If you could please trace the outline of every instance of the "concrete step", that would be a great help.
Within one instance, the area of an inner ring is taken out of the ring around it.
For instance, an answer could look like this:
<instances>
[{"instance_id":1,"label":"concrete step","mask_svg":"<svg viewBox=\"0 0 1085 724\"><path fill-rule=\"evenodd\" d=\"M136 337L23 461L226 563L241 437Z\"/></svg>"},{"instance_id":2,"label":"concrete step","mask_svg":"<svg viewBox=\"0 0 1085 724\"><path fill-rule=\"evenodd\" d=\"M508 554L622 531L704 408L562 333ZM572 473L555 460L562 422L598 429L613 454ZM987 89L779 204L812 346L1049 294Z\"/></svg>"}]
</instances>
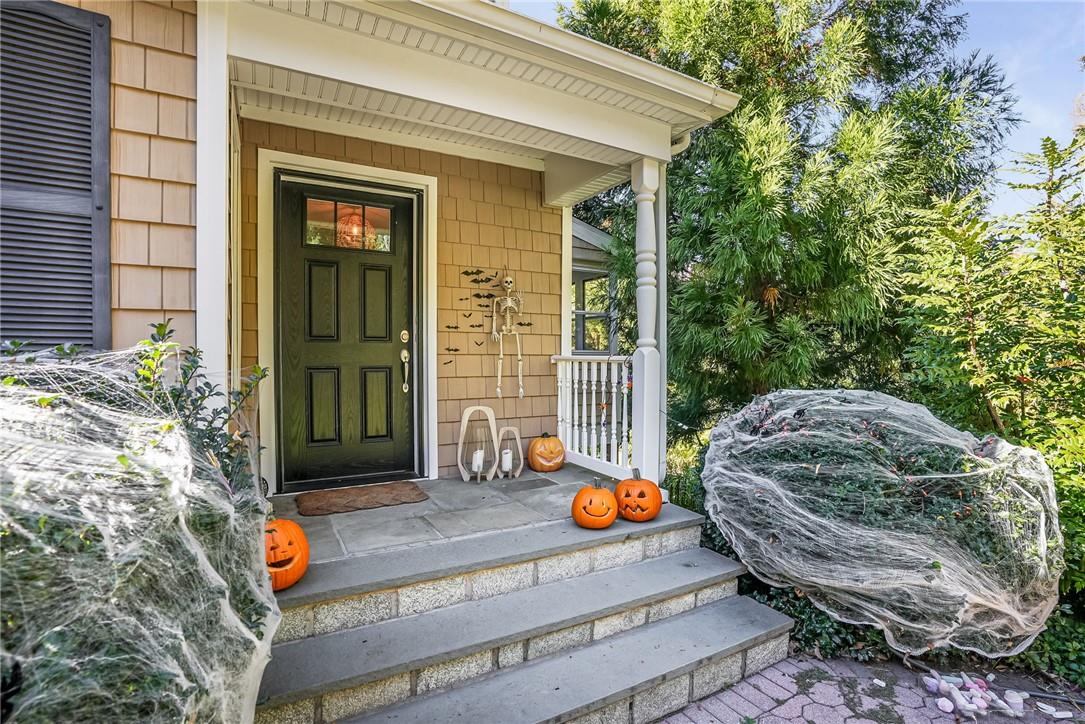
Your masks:
<instances>
[{"instance_id":1,"label":"concrete step","mask_svg":"<svg viewBox=\"0 0 1085 724\"><path fill-rule=\"evenodd\" d=\"M425 724L454 721L476 724L518 724L574 721L580 724L642 724L655 721L779 661L787 655L788 632L792 624L789 618L749 598L734 596L576 649L503 671L436 694L411 699L380 711L347 720L353 724Z\"/></svg>"},{"instance_id":2,"label":"concrete step","mask_svg":"<svg viewBox=\"0 0 1085 724\"><path fill-rule=\"evenodd\" d=\"M582 645L733 595L744 566L706 549L692 549L519 591L274 646L271 661L264 673L259 699L262 718L271 721L295 720L299 716L331 720L386 704L392 692L413 695L423 694L501 668L507 668L568 648Z\"/></svg>"},{"instance_id":3,"label":"concrete step","mask_svg":"<svg viewBox=\"0 0 1085 724\"><path fill-rule=\"evenodd\" d=\"M655 520L638 524L620 520L605 530L587 530L565 520L386 551L312 565L300 583L276 595L284 616L274 640L280 642L290 641L504 593L697 547L704 517L674 505L666 505Z\"/></svg>"}]
</instances>

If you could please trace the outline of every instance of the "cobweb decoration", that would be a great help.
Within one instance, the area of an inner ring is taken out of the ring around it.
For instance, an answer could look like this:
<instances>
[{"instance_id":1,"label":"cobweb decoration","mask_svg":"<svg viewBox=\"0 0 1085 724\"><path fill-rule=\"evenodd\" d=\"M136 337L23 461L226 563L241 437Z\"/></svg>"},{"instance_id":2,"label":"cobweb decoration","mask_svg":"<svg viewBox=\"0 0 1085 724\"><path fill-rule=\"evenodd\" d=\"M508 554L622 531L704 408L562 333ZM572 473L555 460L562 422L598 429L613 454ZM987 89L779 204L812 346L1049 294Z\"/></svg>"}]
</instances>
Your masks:
<instances>
[{"instance_id":1,"label":"cobweb decoration","mask_svg":"<svg viewBox=\"0 0 1085 724\"><path fill-rule=\"evenodd\" d=\"M190 438L172 411L149 401L135 382L133 353L115 353L26 364L0 363L0 378L16 374L28 385L0 384L0 547L4 721L21 722L251 722L258 687L279 615L264 566L263 532L268 506L251 480L230 482L198 440Z\"/></svg>"},{"instance_id":2,"label":"cobweb decoration","mask_svg":"<svg viewBox=\"0 0 1085 724\"><path fill-rule=\"evenodd\" d=\"M713 429L703 474L706 510L752 573L773 586L799 588L820 608L841 621L881 627L891 647L915 654L949 645L991 657L1020 653L1042 630L1057 601L1063 549L1052 476L1040 453L990 436L982 440L941 423L926 408L871 391L786 391L760 397Z\"/></svg>"}]
</instances>

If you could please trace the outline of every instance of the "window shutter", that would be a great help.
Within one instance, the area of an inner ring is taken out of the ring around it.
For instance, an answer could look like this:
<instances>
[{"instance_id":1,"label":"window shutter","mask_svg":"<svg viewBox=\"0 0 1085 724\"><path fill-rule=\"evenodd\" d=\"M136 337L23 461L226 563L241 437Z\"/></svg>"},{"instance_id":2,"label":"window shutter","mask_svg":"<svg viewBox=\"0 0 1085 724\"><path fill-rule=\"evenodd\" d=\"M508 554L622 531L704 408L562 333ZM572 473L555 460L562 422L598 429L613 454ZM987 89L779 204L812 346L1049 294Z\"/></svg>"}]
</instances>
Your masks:
<instances>
[{"instance_id":1,"label":"window shutter","mask_svg":"<svg viewBox=\"0 0 1085 724\"><path fill-rule=\"evenodd\" d=\"M110 79L110 28L107 16L50 2L5 2L0 5L0 212L0 340L24 340L36 348L71 343L94 348L110 348L110 191L109 187Z\"/></svg>"}]
</instances>

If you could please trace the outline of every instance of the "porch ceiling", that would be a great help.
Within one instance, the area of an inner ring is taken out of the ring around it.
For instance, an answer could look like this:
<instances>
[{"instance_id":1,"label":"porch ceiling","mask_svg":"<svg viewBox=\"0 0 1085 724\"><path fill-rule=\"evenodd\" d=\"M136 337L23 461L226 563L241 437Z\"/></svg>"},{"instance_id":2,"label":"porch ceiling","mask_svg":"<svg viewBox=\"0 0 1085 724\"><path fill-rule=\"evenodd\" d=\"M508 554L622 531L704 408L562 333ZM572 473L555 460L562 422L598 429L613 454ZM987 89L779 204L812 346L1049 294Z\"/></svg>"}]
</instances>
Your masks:
<instances>
[{"instance_id":1,"label":"porch ceiling","mask_svg":"<svg viewBox=\"0 0 1085 724\"><path fill-rule=\"evenodd\" d=\"M629 178L629 163L645 155L667 162L672 140L731 111L739 96L574 34L540 23L487 2L446 2L423 0L254 0L229 7L230 78L241 115L359 136L378 136L391 143L427 145L449 153L485 157L546 172L546 202L568 206Z\"/></svg>"}]
</instances>

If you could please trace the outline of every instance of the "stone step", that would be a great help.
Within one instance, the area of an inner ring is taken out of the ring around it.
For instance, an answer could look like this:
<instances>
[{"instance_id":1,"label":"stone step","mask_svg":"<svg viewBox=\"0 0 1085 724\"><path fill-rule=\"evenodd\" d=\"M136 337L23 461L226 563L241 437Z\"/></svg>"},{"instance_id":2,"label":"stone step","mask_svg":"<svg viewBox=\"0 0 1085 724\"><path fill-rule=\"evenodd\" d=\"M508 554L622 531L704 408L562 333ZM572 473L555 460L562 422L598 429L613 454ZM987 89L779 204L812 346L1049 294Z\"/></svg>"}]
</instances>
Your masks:
<instances>
[{"instance_id":1,"label":"stone step","mask_svg":"<svg viewBox=\"0 0 1085 724\"><path fill-rule=\"evenodd\" d=\"M706 549L693 549L519 591L274 646L260 689L261 719L270 721L297 720L295 716L331 720L385 704L392 692L408 695L422 694L501 668L506 668L568 648L581 645L733 595L744 566Z\"/></svg>"},{"instance_id":2,"label":"stone step","mask_svg":"<svg viewBox=\"0 0 1085 724\"><path fill-rule=\"evenodd\" d=\"M496 673L435 694L413 698L382 710L347 720L353 724L429 724L433 722L459 721L474 724L519 724L574 721L580 724L643 724L657 720L785 658L791 619L746 597L734 596L579 648Z\"/></svg>"},{"instance_id":3,"label":"stone step","mask_svg":"<svg viewBox=\"0 0 1085 724\"><path fill-rule=\"evenodd\" d=\"M276 595L284 616L274 639L278 643L362 625L561 580L698 546L704 517L675 505L665 505L657 519L642 524L619 520L605 530L586 530L567 520L517 528L314 564L300 582Z\"/></svg>"}]
</instances>

